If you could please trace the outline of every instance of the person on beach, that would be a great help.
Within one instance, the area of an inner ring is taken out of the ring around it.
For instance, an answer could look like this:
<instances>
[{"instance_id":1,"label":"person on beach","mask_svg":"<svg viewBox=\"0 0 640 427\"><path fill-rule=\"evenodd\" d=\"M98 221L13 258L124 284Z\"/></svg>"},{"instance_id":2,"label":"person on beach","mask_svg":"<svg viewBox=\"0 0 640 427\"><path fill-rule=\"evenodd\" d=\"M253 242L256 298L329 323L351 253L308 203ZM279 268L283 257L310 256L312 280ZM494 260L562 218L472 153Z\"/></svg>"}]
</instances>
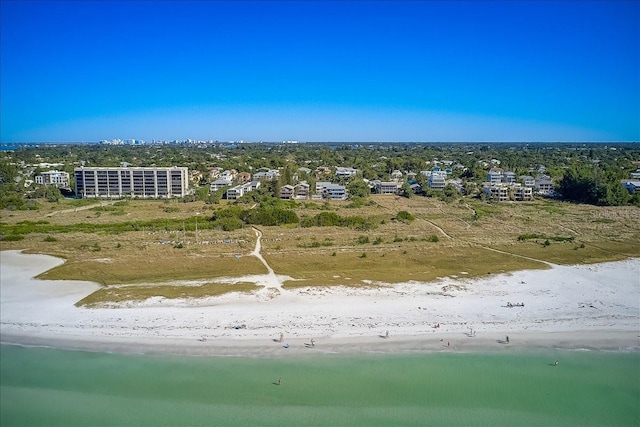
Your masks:
<instances>
[{"instance_id":1,"label":"person on beach","mask_svg":"<svg viewBox=\"0 0 640 427\"><path fill-rule=\"evenodd\" d=\"M311 339L310 343L311 341L311 347L315 347L315 340L313 339Z\"/></svg>"},{"instance_id":2,"label":"person on beach","mask_svg":"<svg viewBox=\"0 0 640 427\"><path fill-rule=\"evenodd\" d=\"M280 377L277 382L278 385L281 385L282 379L281 377Z\"/></svg>"},{"instance_id":3,"label":"person on beach","mask_svg":"<svg viewBox=\"0 0 640 427\"><path fill-rule=\"evenodd\" d=\"M283 337L284 339L283 333L280 333L279 342L282 343L283 341Z\"/></svg>"},{"instance_id":4,"label":"person on beach","mask_svg":"<svg viewBox=\"0 0 640 427\"><path fill-rule=\"evenodd\" d=\"M385 338L389 338L389 331L387 330L385 334Z\"/></svg>"},{"instance_id":5,"label":"person on beach","mask_svg":"<svg viewBox=\"0 0 640 427\"><path fill-rule=\"evenodd\" d=\"M506 336L506 342L507 344L511 341L509 341L509 336Z\"/></svg>"},{"instance_id":6,"label":"person on beach","mask_svg":"<svg viewBox=\"0 0 640 427\"><path fill-rule=\"evenodd\" d=\"M558 366L559 363L557 359L556 361L555 359L554 366Z\"/></svg>"}]
</instances>

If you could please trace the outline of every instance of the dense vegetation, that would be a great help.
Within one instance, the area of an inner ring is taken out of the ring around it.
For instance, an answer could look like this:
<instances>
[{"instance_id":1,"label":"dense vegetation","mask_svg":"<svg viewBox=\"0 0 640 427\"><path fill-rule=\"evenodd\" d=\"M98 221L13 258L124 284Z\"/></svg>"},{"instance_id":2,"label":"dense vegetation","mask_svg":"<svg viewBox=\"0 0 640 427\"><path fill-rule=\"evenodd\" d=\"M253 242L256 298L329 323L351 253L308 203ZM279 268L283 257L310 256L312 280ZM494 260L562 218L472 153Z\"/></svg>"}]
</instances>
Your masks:
<instances>
[{"instance_id":1,"label":"dense vegetation","mask_svg":"<svg viewBox=\"0 0 640 427\"><path fill-rule=\"evenodd\" d=\"M42 163L61 164L55 168L71 173L78 165L95 166L119 166L124 163L134 166L187 166L190 170L202 172L197 181L192 183L196 191L184 200L201 200L216 204L222 196L221 192L212 193L208 191L208 171L213 167L253 173L263 168L280 169L282 177L276 182L271 183L261 193L249 194L238 203L261 202L278 191L282 185L293 184L298 180L306 180L313 187L317 178L312 172L320 165L334 170L339 165L358 169L358 175L350 180L331 179L347 186L354 203L368 196L368 188L364 180L389 180L391 171L416 172L415 181L426 189L426 177L418 172L432 169L438 161L453 165L451 177L461 179L467 196L478 196L478 186L486 179L487 171L496 165L517 175L532 175L543 172L551 176L557 184L557 189L567 200L600 205L640 205L640 194L631 195L622 187L620 182L640 167L640 147L636 144L461 144L278 144L123 146L109 146L93 144L61 145L41 145L0 153L0 209L38 209L37 199L56 200L63 195L55 188L38 189L35 184L25 185L39 173L52 167L40 167ZM241 219L250 223L290 223L294 221L291 214L263 208ZM455 189L448 187L443 192L426 191L424 195L437 197L444 201L453 201L461 196ZM413 195L406 180L402 188L405 195L409 197ZM311 173L300 170L301 166L310 169Z\"/></svg>"},{"instance_id":2,"label":"dense vegetation","mask_svg":"<svg viewBox=\"0 0 640 427\"><path fill-rule=\"evenodd\" d=\"M640 193L630 194L626 189L622 187L620 182L622 173L613 165L606 165L602 167L595 166L591 167L583 164L576 164L567 168L559 184L559 190L565 199L575 201L598 205L609 206L619 206L631 203L640 207Z\"/></svg>"}]
</instances>

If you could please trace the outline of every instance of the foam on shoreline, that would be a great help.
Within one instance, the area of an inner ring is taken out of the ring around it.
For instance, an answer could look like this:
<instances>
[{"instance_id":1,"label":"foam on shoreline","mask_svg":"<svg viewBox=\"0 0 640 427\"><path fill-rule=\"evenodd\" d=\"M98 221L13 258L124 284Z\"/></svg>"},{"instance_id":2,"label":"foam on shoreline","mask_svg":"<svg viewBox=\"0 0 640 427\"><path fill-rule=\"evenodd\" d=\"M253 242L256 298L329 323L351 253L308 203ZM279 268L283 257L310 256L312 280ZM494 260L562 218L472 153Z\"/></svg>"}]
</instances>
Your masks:
<instances>
[{"instance_id":1,"label":"foam on shoreline","mask_svg":"<svg viewBox=\"0 0 640 427\"><path fill-rule=\"evenodd\" d=\"M241 356L336 353L397 353L451 351L473 352L494 351L517 351L522 348L598 349L616 351L639 351L640 309L640 259L581 266L555 266L548 270L523 271L477 279L448 278L430 283L403 283L366 289L344 287L280 289L275 293L267 287L253 295L233 294L196 300L155 298L114 308L78 308L73 304L100 287L96 283L71 281L40 281L32 278L64 261L50 256L22 254L18 251L2 251L0 255L0 331L2 343L112 352ZM524 303L524 307L508 307L509 303ZM511 337L508 345L504 342L507 334Z\"/></svg>"}]
</instances>

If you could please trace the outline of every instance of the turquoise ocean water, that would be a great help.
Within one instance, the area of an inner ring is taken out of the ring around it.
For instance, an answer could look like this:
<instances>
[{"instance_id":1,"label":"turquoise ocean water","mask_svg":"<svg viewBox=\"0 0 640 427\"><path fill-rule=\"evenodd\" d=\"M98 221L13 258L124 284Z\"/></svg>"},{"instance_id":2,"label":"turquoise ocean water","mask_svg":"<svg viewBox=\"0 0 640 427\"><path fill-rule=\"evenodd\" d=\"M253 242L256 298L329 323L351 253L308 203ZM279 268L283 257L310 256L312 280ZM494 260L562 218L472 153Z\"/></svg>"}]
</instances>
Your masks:
<instances>
[{"instance_id":1,"label":"turquoise ocean water","mask_svg":"<svg viewBox=\"0 0 640 427\"><path fill-rule=\"evenodd\" d=\"M426 426L636 426L640 424L640 354L550 350L531 354L440 354L353 356L316 356L272 358L188 357L110 354L2 345L0 349L0 426L5 427L17 425L32 426L260 426L348 425L377 426L405 425ZM559 366L552 366L555 359L560 361Z\"/></svg>"}]
</instances>

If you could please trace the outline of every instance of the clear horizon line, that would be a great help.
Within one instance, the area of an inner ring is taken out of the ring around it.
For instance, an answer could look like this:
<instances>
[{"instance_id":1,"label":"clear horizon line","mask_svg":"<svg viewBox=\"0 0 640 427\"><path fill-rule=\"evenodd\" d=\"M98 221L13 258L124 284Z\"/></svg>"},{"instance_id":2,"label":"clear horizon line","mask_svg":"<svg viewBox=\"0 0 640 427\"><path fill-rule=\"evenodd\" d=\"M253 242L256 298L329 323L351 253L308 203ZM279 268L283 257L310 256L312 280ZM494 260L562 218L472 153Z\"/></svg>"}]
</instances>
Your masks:
<instances>
[{"instance_id":1,"label":"clear horizon line","mask_svg":"<svg viewBox=\"0 0 640 427\"><path fill-rule=\"evenodd\" d=\"M588 144L625 143L639 143L639 140L626 140L574 141L568 140L546 141L517 140L509 141L482 140L480 141L466 141L462 140L456 141L403 140L391 141L372 141L362 140L358 141L338 140L324 140L310 141L288 140L261 140L257 141L235 140L199 140L189 138L185 139L155 139L155 141L169 142L176 141L183 142L190 139L195 143L210 143L210 141L215 141L212 143L234 143L257 144L263 143L272 144L294 143L305 144L336 143L362 144L366 143L371 144L456 144L462 143L473 144L484 144L489 143L506 144L510 143L527 144L531 143L534 144L543 143L552 144L556 143L569 144ZM101 144L102 140L98 141L86 141L0 141L0 145L52 144ZM104 144L107 145L139 145L137 144L123 143L125 144ZM155 144L146 140L141 140L148 144Z\"/></svg>"}]
</instances>

